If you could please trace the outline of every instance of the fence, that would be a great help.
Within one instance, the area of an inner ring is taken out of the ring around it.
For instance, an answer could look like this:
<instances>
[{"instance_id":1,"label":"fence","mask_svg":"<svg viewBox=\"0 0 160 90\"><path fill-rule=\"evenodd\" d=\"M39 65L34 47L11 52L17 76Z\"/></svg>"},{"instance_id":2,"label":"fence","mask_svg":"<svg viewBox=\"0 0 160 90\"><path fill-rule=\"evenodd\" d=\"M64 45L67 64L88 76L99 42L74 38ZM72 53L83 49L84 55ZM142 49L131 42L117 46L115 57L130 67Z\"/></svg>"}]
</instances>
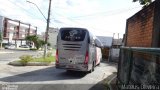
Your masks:
<instances>
[{"instance_id":1,"label":"fence","mask_svg":"<svg viewBox=\"0 0 160 90\"><path fill-rule=\"evenodd\" d=\"M117 82L118 85L120 89L141 89L146 85L147 89L149 84L150 85L149 89L153 89L156 88L160 89L160 87L158 86L156 87L155 85L160 85L160 48L151 48L133 47L121 47L120 52L120 59L118 65ZM143 84L143 87L142 86Z\"/></svg>"}]
</instances>

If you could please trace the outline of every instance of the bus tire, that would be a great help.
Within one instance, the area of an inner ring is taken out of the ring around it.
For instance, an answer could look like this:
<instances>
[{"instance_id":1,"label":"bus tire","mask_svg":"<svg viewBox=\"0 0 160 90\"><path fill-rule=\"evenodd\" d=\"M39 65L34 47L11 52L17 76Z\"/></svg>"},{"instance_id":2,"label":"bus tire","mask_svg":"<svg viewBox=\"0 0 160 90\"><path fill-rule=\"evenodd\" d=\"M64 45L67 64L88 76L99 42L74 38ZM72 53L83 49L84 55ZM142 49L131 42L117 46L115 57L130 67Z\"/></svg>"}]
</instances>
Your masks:
<instances>
[{"instance_id":1,"label":"bus tire","mask_svg":"<svg viewBox=\"0 0 160 90\"><path fill-rule=\"evenodd\" d=\"M99 66L100 66L100 62L96 65Z\"/></svg>"},{"instance_id":2,"label":"bus tire","mask_svg":"<svg viewBox=\"0 0 160 90\"><path fill-rule=\"evenodd\" d=\"M95 70L94 69L95 66L93 61L92 66L92 67L90 71L88 72L91 73Z\"/></svg>"},{"instance_id":3,"label":"bus tire","mask_svg":"<svg viewBox=\"0 0 160 90\"><path fill-rule=\"evenodd\" d=\"M100 61L97 66L100 66L102 59L101 57Z\"/></svg>"}]
</instances>

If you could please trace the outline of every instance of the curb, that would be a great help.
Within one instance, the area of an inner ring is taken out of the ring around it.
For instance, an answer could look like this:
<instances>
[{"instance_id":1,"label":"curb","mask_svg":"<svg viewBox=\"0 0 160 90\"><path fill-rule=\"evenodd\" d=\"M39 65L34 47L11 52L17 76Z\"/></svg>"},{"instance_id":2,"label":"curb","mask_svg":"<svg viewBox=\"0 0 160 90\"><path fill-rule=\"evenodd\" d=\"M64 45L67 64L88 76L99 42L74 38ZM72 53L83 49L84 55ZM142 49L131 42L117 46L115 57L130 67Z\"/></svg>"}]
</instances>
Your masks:
<instances>
[{"instance_id":1,"label":"curb","mask_svg":"<svg viewBox=\"0 0 160 90\"><path fill-rule=\"evenodd\" d=\"M111 75L107 77L109 78L104 79L103 82L105 86L107 89L108 90L117 90L116 83L117 75L118 74L114 73Z\"/></svg>"},{"instance_id":2,"label":"curb","mask_svg":"<svg viewBox=\"0 0 160 90\"><path fill-rule=\"evenodd\" d=\"M55 62L50 63L48 62L29 62L25 65L23 65L21 62L15 61L7 63L10 65L16 66L44 66L55 65Z\"/></svg>"},{"instance_id":3,"label":"curb","mask_svg":"<svg viewBox=\"0 0 160 90\"><path fill-rule=\"evenodd\" d=\"M117 90L116 82L117 78L117 76L116 74L113 78L112 77L110 81L108 81L108 83L110 90Z\"/></svg>"},{"instance_id":4,"label":"curb","mask_svg":"<svg viewBox=\"0 0 160 90\"><path fill-rule=\"evenodd\" d=\"M11 54L15 52L0 52L0 54L4 54L8 53L9 54L10 53Z\"/></svg>"},{"instance_id":5,"label":"curb","mask_svg":"<svg viewBox=\"0 0 160 90\"><path fill-rule=\"evenodd\" d=\"M28 62L26 66L46 66L53 65L53 63L45 62Z\"/></svg>"}]
</instances>

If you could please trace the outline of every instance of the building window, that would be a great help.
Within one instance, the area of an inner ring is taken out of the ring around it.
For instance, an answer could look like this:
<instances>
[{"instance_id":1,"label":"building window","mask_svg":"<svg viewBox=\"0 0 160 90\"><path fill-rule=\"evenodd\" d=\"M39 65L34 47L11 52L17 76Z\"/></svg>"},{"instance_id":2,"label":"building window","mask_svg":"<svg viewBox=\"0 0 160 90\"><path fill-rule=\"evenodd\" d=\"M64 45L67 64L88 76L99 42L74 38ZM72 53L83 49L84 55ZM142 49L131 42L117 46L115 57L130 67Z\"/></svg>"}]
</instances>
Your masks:
<instances>
[{"instance_id":1,"label":"building window","mask_svg":"<svg viewBox=\"0 0 160 90\"><path fill-rule=\"evenodd\" d=\"M24 36L26 35L22 35L22 38L26 37Z\"/></svg>"}]
</instances>

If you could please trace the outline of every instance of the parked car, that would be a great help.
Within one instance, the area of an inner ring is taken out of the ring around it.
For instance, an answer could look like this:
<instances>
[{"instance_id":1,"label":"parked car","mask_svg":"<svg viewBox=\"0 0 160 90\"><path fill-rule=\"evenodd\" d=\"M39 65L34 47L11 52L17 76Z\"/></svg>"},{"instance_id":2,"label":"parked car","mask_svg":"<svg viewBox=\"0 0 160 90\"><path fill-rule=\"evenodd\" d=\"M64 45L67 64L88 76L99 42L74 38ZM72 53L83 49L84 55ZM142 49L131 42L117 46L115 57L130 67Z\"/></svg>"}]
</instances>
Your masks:
<instances>
[{"instance_id":1,"label":"parked car","mask_svg":"<svg viewBox=\"0 0 160 90\"><path fill-rule=\"evenodd\" d=\"M4 48L7 49L15 49L16 47L16 45L14 44L8 44L7 46L6 44Z\"/></svg>"},{"instance_id":2,"label":"parked car","mask_svg":"<svg viewBox=\"0 0 160 90\"><path fill-rule=\"evenodd\" d=\"M26 45L22 45L18 47L22 48L30 48L30 46Z\"/></svg>"}]
</instances>

